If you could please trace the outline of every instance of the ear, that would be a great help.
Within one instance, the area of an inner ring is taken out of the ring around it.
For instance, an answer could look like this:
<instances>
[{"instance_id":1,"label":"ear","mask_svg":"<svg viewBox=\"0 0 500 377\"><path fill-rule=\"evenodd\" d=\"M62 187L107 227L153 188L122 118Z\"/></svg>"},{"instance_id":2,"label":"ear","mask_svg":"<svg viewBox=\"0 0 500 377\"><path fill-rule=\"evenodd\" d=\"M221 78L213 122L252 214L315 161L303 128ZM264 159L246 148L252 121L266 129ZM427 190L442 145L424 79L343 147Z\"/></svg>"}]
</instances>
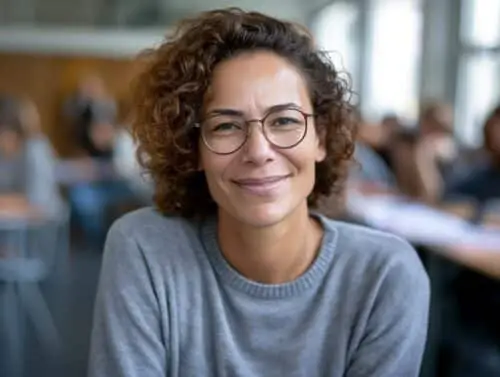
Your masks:
<instances>
[{"instance_id":1,"label":"ear","mask_svg":"<svg viewBox=\"0 0 500 377\"><path fill-rule=\"evenodd\" d=\"M315 161L318 162L318 163L323 161L326 157L326 149L322 143L318 143L316 153Z\"/></svg>"},{"instance_id":2,"label":"ear","mask_svg":"<svg viewBox=\"0 0 500 377\"><path fill-rule=\"evenodd\" d=\"M318 162L322 162L326 157L326 134L325 129L321 128L317 131L316 136L316 152L315 161Z\"/></svg>"}]
</instances>

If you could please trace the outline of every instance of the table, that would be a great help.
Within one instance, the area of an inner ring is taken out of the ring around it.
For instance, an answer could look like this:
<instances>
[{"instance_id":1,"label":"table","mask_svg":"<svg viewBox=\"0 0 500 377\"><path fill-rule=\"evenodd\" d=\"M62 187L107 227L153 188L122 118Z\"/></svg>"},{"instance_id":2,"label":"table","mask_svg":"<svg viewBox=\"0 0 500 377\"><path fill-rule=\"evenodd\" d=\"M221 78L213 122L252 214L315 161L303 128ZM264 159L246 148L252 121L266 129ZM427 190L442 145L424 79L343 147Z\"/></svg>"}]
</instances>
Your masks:
<instances>
[{"instance_id":1,"label":"table","mask_svg":"<svg viewBox=\"0 0 500 377\"><path fill-rule=\"evenodd\" d=\"M353 190L347 197L347 212L349 216L358 221L369 226L399 235L414 244L424 246L437 253L447 258L492 277L500 279L500 229L472 224L457 215L400 197L388 194L365 195Z\"/></svg>"}]
</instances>

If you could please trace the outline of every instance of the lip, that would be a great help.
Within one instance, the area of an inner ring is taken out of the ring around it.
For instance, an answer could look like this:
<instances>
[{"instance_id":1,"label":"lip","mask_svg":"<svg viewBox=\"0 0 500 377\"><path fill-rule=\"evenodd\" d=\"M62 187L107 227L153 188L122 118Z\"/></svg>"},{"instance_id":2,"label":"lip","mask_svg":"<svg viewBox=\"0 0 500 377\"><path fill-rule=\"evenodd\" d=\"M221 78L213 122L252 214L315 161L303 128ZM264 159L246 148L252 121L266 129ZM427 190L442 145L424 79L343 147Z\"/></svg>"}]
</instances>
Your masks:
<instances>
[{"instance_id":1,"label":"lip","mask_svg":"<svg viewBox=\"0 0 500 377\"><path fill-rule=\"evenodd\" d=\"M238 187L251 194L261 196L268 196L273 194L277 192L284 181L286 181L291 175L280 175L278 176L271 176L259 178L244 178L233 180L233 183L237 185Z\"/></svg>"}]
</instances>

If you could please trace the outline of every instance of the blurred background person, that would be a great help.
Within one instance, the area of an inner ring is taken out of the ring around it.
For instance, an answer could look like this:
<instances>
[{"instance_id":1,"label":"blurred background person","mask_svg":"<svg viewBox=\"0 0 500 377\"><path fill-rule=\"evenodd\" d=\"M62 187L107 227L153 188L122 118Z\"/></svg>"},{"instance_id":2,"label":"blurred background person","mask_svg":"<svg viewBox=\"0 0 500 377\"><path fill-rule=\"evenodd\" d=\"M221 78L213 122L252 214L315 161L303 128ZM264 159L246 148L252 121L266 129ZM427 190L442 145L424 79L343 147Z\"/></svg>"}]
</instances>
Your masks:
<instances>
[{"instance_id":1,"label":"blurred background person","mask_svg":"<svg viewBox=\"0 0 500 377\"><path fill-rule=\"evenodd\" d=\"M368 124L359 113L356 120L359 126L359 134L356 142L354 156L355 161L350 170L350 179L351 183L358 182L358 188L368 192L384 192L396 190L396 180L390 166L390 145L392 141L392 130L385 127L381 127L377 124Z\"/></svg>"},{"instance_id":2,"label":"blurred background person","mask_svg":"<svg viewBox=\"0 0 500 377\"><path fill-rule=\"evenodd\" d=\"M457 310L459 325L450 348L457 363L455 367L457 376L468 376L474 374L480 376L497 376L500 372L500 281L468 269L461 269L454 283L457 301ZM477 163L466 177L462 178L448 187L444 195L444 200L473 200L474 208L472 220L479 223L488 223L488 214L500 215L500 208L499 204L500 196L500 106L496 106L486 118L483 129L484 141L484 148L487 157L486 161ZM496 264L496 260L492 258L490 264Z\"/></svg>"},{"instance_id":3,"label":"blurred background person","mask_svg":"<svg viewBox=\"0 0 500 377\"><path fill-rule=\"evenodd\" d=\"M13 99L2 99L0 106L0 210L5 216L54 216L61 212L63 204L60 195L54 172L55 166L54 156L51 149L44 141L41 145L35 140L39 138L44 139L38 134L39 130L37 111L33 103L26 103L21 105Z\"/></svg>"},{"instance_id":4,"label":"blurred background person","mask_svg":"<svg viewBox=\"0 0 500 377\"><path fill-rule=\"evenodd\" d=\"M114 141L112 161L116 174L124 180L139 202L146 205L152 204L153 189L152 182L140 166L137 157L137 145L130 132L128 117L123 124L119 124Z\"/></svg>"},{"instance_id":5,"label":"blurred background person","mask_svg":"<svg viewBox=\"0 0 500 377\"><path fill-rule=\"evenodd\" d=\"M472 198L477 202L478 210L477 216L480 220L482 216L481 212L487 207L489 202L500 200L500 106L498 106L487 116L483 129L483 135L484 143L483 148L485 152L485 159L475 164L468 175L455 182L450 183L445 193L445 198L456 197Z\"/></svg>"},{"instance_id":6,"label":"blurred background person","mask_svg":"<svg viewBox=\"0 0 500 377\"><path fill-rule=\"evenodd\" d=\"M411 183L415 190L411 195L425 202L434 203L439 199L443 191L445 183L450 180L453 173L453 167L458 155L458 148L455 140L453 136L453 110L451 106L445 103L437 102L431 102L428 104L423 105L418 124L418 130L417 139L412 141L411 145L407 145L411 151L410 156L401 156L397 159L405 159L411 160L408 171L412 171L415 176L415 181Z\"/></svg>"},{"instance_id":7,"label":"blurred background person","mask_svg":"<svg viewBox=\"0 0 500 377\"><path fill-rule=\"evenodd\" d=\"M428 104L424 104L418 125L419 139L415 151L416 172L419 179L418 183L421 191L419 194L421 200L432 203L436 202L442 194L445 184L453 178L454 166L457 161L458 153L458 147L453 134L453 109L449 104L435 101Z\"/></svg>"},{"instance_id":8,"label":"blurred background person","mask_svg":"<svg viewBox=\"0 0 500 377\"><path fill-rule=\"evenodd\" d=\"M110 117L110 113L97 106L88 106L77 121L78 127L82 132L79 146L81 156L71 161L70 167L81 172L80 178L69 187L68 194L73 217L76 223L81 229L84 242L91 247L97 248L102 245L107 229L109 212L110 208L131 199L135 196L125 181L118 176L113 164L113 158L117 144L117 129L116 120Z\"/></svg>"},{"instance_id":9,"label":"blurred background person","mask_svg":"<svg viewBox=\"0 0 500 377\"><path fill-rule=\"evenodd\" d=\"M393 164L394 164L393 159L391 156L392 146L395 137L398 133L402 131L403 127L402 123L396 113L390 113L383 116L378 126L379 130L379 135L376 144L373 146L376 152L383 160L389 169L394 173Z\"/></svg>"},{"instance_id":10,"label":"blurred background person","mask_svg":"<svg viewBox=\"0 0 500 377\"><path fill-rule=\"evenodd\" d=\"M116 118L117 114L117 105L115 99L109 94L105 84L100 76L95 73L89 73L81 77L74 93L65 101L63 108L63 115L70 128L76 144L82 143L82 139L85 139L87 131L83 128L86 124L82 122L82 118L88 116L89 112L98 113L103 117L110 119Z\"/></svg>"}]
</instances>

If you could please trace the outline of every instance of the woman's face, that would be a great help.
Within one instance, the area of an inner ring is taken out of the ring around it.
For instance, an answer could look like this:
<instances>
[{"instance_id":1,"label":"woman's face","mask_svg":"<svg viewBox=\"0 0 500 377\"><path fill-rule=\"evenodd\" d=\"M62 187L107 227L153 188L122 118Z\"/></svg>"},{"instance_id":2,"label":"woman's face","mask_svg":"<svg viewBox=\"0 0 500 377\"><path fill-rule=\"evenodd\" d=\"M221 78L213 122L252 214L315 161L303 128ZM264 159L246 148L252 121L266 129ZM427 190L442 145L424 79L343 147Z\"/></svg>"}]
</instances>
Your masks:
<instances>
[{"instance_id":1,"label":"woman's face","mask_svg":"<svg viewBox=\"0 0 500 377\"><path fill-rule=\"evenodd\" d=\"M260 122L248 122L250 134L242 147L233 153L224 155L217 154L208 149L200 139L200 167L205 173L210 193L218 205L220 214L225 215L251 226L261 227L275 224L285 219L301 206L307 206L307 199L313 188L315 181L315 163L322 161L326 153L315 130L314 117L307 117L307 132L303 140L291 149L280 149L271 144L264 136ZM253 52L242 54L221 63L215 68L210 87L206 95L203 114L206 119L221 113L230 113L239 114L246 120L263 119L274 108L281 106L298 109L307 114L312 114L313 110L306 82L304 78L294 66L284 59L270 52ZM287 124L288 120L280 118L278 124Z\"/></svg>"}]
</instances>

